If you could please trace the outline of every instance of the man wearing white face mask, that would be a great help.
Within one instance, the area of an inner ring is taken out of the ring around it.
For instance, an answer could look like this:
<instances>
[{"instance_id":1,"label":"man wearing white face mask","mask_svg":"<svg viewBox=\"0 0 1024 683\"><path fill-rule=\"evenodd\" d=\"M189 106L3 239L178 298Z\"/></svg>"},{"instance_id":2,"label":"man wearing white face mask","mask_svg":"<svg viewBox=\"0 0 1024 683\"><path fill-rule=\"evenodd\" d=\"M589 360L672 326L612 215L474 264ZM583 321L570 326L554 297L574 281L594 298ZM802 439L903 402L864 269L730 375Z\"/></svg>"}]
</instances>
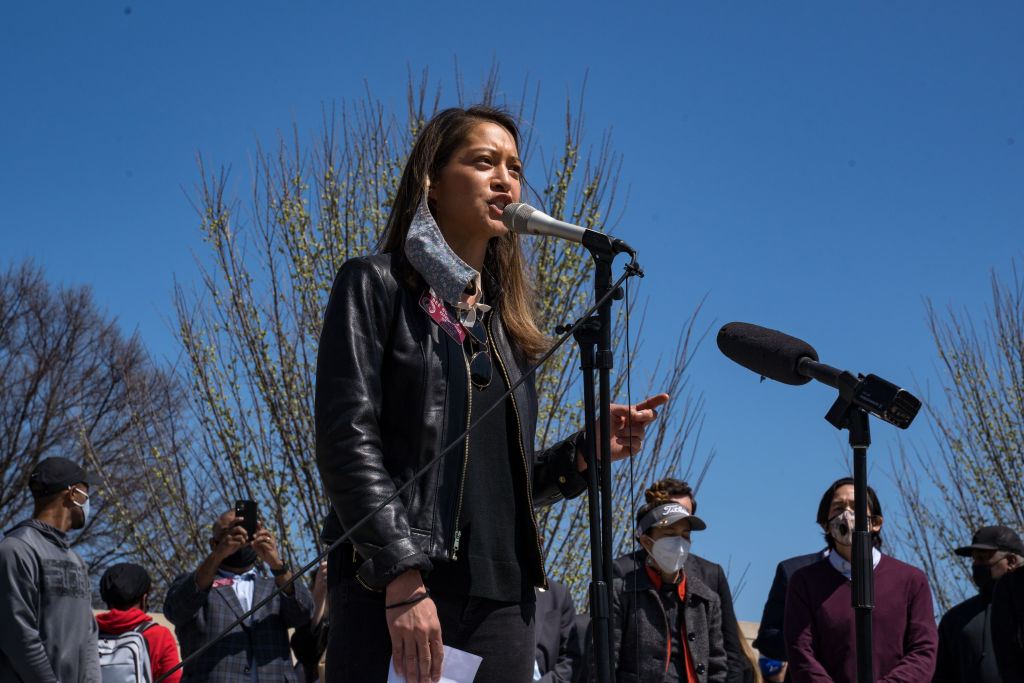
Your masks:
<instances>
[{"instance_id":1,"label":"man wearing white face mask","mask_svg":"<svg viewBox=\"0 0 1024 683\"><path fill-rule=\"evenodd\" d=\"M68 682L98 682L100 678L97 635L98 627L91 610L91 586L85 562L70 548L66 532L85 527L89 510L89 487L98 481L72 461L60 456L41 460L29 475L28 485L34 500L33 516L7 532L0 544L0 644L0 681L21 680L43 683Z\"/></svg>"},{"instance_id":2,"label":"man wearing white face mask","mask_svg":"<svg viewBox=\"0 0 1024 683\"><path fill-rule=\"evenodd\" d=\"M796 571L790 580L786 599L784 631L792 682L819 681L853 682L857 680L855 622L851 599L851 572L854 496L853 479L843 478L835 482L825 493L819 505L817 520L831 551L826 558ZM878 682L930 681L935 667L938 637L933 614L931 591L923 571L881 553L882 509L874 490L868 486L868 512L872 543L875 608L872 613L874 680Z\"/></svg>"},{"instance_id":3,"label":"man wearing white face mask","mask_svg":"<svg viewBox=\"0 0 1024 683\"><path fill-rule=\"evenodd\" d=\"M683 569L690 548L689 532L707 529L704 521L688 513L685 507L671 499L660 489L652 488L645 493L648 502L637 512L637 538L648 554L647 564L614 578L612 584L613 663L617 681L654 681L696 683L724 683L727 675L727 660L722 637L722 614L719 596L695 576L688 576Z\"/></svg>"}]
</instances>

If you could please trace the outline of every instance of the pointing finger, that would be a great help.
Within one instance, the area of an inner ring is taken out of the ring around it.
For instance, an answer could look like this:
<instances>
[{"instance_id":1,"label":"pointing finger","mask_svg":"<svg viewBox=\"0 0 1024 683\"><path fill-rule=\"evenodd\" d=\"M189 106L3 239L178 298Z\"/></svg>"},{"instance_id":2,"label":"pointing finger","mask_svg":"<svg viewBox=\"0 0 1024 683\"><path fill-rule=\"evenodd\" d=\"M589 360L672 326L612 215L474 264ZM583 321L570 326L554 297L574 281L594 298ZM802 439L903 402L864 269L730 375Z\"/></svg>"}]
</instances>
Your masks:
<instances>
[{"instance_id":1,"label":"pointing finger","mask_svg":"<svg viewBox=\"0 0 1024 683\"><path fill-rule=\"evenodd\" d=\"M661 393L648 398L632 407L637 410L654 409L668 402L670 398L668 394L664 393Z\"/></svg>"}]
</instances>

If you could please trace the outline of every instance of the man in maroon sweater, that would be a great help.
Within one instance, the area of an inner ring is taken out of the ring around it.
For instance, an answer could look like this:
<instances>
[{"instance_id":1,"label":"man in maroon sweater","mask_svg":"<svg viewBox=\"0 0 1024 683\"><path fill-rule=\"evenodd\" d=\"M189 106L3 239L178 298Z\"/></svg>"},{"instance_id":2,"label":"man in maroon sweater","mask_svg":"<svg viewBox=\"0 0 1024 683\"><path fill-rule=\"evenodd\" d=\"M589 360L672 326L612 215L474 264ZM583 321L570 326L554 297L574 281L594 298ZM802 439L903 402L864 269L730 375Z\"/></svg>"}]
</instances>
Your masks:
<instances>
[{"instance_id":1,"label":"man in maroon sweater","mask_svg":"<svg viewBox=\"0 0 1024 683\"><path fill-rule=\"evenodd\" d=\"M789 672L794 682L856 682L856 647L854 610L851 605L851 568L854 490L852 478L837 480L825 493L818 508L817 522L824 530L829 553L825 559L798 570L790 580L786 601L784 631L789 659ZM874 673L877 683L930 682L935 667L938 637L933 613L931 592L925 576L921 570L880 553L882 517L881 506L874 491L868 486L868 510L873 546L875 608L872 612Z\"/></svg>"}]
</instances>

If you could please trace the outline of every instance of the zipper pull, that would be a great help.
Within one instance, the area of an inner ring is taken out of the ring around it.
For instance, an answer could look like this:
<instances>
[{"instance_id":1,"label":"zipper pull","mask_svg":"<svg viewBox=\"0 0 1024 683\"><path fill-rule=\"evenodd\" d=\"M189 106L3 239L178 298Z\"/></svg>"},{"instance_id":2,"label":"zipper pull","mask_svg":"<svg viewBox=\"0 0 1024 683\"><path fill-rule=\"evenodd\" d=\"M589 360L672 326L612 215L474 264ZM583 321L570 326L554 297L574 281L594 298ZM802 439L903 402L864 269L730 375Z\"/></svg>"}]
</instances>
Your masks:
<instances>
[{"instance_id":1,"label":"zipper pull","mask_svg":"<svg viewBox=\"0 0 1024 683\"><path fill-rule=\"evenodd\" d=\"M461 530L457 530L455 533L453 548L452 553L452 561L457 560L457 555L460 544L461 536Z\"/></svg>"}]
</instances>

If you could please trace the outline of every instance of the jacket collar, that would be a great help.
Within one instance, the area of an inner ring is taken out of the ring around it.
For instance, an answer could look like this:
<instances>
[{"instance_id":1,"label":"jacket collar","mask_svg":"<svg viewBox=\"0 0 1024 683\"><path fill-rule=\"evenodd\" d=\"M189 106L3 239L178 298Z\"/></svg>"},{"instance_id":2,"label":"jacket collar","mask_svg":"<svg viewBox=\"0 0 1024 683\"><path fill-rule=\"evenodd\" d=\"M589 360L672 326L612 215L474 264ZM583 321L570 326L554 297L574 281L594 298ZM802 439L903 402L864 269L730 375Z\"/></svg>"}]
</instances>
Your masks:
<instances>
[{"instance_id":1,"label":"jacket collar","mask_svg":"<svg viewBox=\"0 0 1024 683\"><path fill-rule=\"evenodd\" d=\"M656 591L658 587L652 580L646 565L625 574L622 579L624 590L632 592ZM685 588L687 596L695 596L709 602L716 594L694 573L685 574Z\"/></svg>"}]
</instances>

